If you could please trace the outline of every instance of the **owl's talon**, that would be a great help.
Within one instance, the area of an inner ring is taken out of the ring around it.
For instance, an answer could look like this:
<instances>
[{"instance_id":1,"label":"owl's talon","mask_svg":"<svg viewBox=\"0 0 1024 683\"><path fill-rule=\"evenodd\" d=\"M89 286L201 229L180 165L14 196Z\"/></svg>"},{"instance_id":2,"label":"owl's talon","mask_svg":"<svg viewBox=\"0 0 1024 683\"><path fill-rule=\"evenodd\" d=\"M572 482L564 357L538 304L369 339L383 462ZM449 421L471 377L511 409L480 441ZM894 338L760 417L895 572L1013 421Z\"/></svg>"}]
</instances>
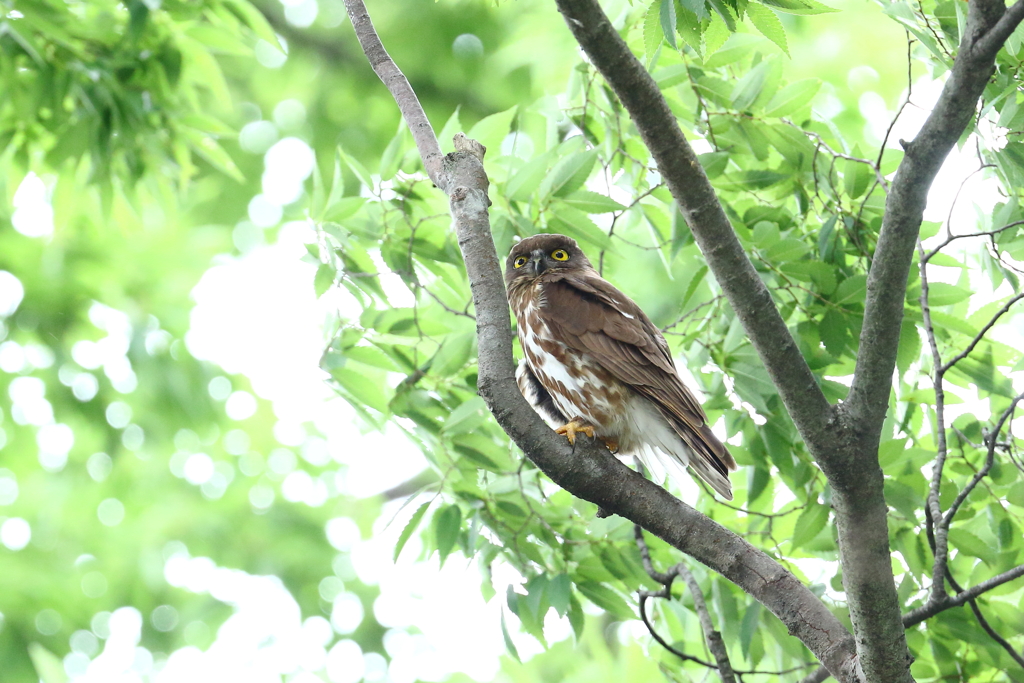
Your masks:
<instances>
[{"instance_id":1,"label":"owl's talon","mask_svg":"<svg viewBox=\"0 0 1024 683\"><path fill-rule=\"evenodd\" d=\"M565 435L570 445L574 445L577 433L582 433L593 439L595 435L593 426L587 424L581 420L574 419L556 430L556 434Z\"/></svg>"}]
</instances>

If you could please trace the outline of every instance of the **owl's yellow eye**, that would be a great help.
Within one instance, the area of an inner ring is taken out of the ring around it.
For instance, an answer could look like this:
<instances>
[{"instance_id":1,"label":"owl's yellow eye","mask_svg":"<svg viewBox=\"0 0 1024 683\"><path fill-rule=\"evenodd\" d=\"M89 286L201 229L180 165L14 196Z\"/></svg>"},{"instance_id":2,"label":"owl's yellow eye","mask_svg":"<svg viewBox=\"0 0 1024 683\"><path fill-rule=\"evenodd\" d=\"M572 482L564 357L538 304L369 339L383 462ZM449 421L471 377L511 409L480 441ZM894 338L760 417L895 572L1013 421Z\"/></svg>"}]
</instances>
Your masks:
<instances>
[{"instance_id":1,"label":"owl's yellow eye","mask_svg":"<svg viewBox=\"0 0 1024 683\"><path fill-rule=\"evenodd\" d=\"M557 261L565 261L569 259L569 255L565 250L559 249L551 253L552 258Z\"/></svg>"},{"instance_id":2,"label":"owl's yellow eye","mask_svg":"<svg viewBox=\"0 0 1024 683\"><path fill-rule=\"evenodd\" d=\"M513 263L513 267L518 269L522 267L526 264L528 259L524 256L520 256L515 259Z\"/></svg>"}]
</instances>

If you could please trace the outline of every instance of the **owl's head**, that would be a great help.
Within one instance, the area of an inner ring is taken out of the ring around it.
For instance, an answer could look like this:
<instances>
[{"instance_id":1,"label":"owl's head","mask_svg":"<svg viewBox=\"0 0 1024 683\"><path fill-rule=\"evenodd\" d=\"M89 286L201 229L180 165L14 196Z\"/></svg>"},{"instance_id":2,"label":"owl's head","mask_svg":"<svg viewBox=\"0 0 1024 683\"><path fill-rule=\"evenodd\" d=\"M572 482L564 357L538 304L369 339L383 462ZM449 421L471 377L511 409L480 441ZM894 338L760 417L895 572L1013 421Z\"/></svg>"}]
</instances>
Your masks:
<instances>
[{"instance_id":1,"label":"owl's head","mask_svg":"<svg viewBox=\"0 0 1024 683\"><path fill-rule=\"evenodd\" d=\"M542 233L524 239L514 246L506 261L505 277L506 285L520 278L532 279L548 271L567 270L592 269L592 265L573 239L564 235Z\"/></svg>"}]
</instances>

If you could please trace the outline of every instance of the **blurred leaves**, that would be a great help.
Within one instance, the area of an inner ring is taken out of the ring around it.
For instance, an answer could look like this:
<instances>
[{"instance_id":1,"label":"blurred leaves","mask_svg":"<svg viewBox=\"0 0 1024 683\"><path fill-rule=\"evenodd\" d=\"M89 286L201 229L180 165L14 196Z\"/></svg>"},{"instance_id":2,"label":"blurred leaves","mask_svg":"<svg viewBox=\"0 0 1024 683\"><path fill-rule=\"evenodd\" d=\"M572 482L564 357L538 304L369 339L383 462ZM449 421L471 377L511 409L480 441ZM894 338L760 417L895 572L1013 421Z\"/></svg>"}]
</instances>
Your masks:
<instances>
[{"instance_id":1,"label":"blurred leaves","mask_svg":"<svg viewBox=\"0 0 1024 683\"><path fill-rule=\"evenodd\" d=\"M360 583L347 552L325 543L326 520L344 515L363 533L397 514L377 499L356 501L333 487L347 466L280 442L269 405L242 421L231 420L213 388L247 392L249 383L190 356L188 294L215 257L240 256L281 234L305 225L310 289L329 312L321 368L366 430L392 423L424 454L431 475L392 495L405 498L393 560L476 558L482 592L505 604L492 626L517 664L505 666L509 680L651 680L659 666L673 679L689 675L668 652L607 645L608 623L636 620L635 592L656 587L643 569L630 526L557 489L511 445L476 395L476 347L471 294L443 196L424 179L410 136L344 30L327 24L333 5L323 2L315 26L299 31L270 8L238 0L117 4L20 1L0 22L1 222L12 224L15 194L29 170L38 174L55 217L52 239L0 232L0 265L24 286L25 298L0 328L0 341L38 363L3 361L4 402L19 379L39 379L55 419L75 434L64 470L41 469L37 425L4 403L0 480L17 482L17 498L2 514L30 520L34 539L24 550L5 552L0 655L17 680L59 680L70 636L99 612L130 604L148 617L163 604L183 615L181 627L144 632L143 645L165 653L187 644L185 623L220 624L229 610L208 596L171 588L161 574L170 542L222 565L280 576L306 614L329 616L340 590L372 605L380 589ZM600 79L543 9L405 4L379 9L386 44L411 77L446 144L462 128L488 146L492 225L500 257L520 238L546 230L568 233L665 331L676 359L692 373L709 418L741 463L733 506L687 491L686 501L782 561L845 619L828 489L703 259L635 130ZM883 218L885 186L903 152L887 148L876 169L879 141L862 115L852 70L878 50L893 67L877 86L889 108L905 82L903 26L916 38L913 72L942 75L961 36L959 3L885 4L898 40L842 50L840 63L808 58L829 8L811 0L763 2L654 0L622 12L622 33L646 63L700 157L746 250L830 401L844 400L861 333L867 274ZM953 234L993 233L954 241L932 258L929 300L936 338L947 360L964 350L1018 287L1024 232L1017 227L1024 155L1020 153L1019 36L1000 55L971 146L1002 199L970 221L922 226L929 249ZM904 313L893 396L880 450L899 593L908 611L926 600L932 571L922 512L937 443L919 277L912 275ZM970 586L1022 561L1024 498L1018 439L1003 430L993 472L964 501L950 532L955 577ZM1021 349L993 331L947 374L947 405L967 405L945 430L951 446L941 498L945 507L985 463L984 435L1015 393L1012 374L1024 368ZM714 618L738 667L785 670L810 658L775 618L721 577L698 572ZM908 635L919 680L945 676L998 680L1014 666L967 611L950 611ZM278 189L261 180L263 148L246 141L250 123L308 141L318 160L300 193L282 207L283 228L252 226L254 196ZM686 595L656 605L651 616L666 640L700 653L704 643ZM1020 647L1021 586L1014 581L981 600L993 627ZM81 342L117 346L137 380L130 390L103 366L82 366ZM320 507L276 498L292 474L331 491ZM227 481L222 490L188 482L183 463L198 455ZM382 651L386 627L369 615L351 636L367 651ZM475 62L454 55L453 39L478 32L487 59ZM106 528L96 512L108 498L122 503L125 521ZM98 301L126 319L124 335L100 327ZM679 560L667 544L650 539L652 561L662 571ZM254 65L251 53L269 47L288 57L280 68ZM50 636L39 632L37 615L58 609L64 621ZM520 637L535 639L550 649L529 659ZM833 23L846 35L859 10L848 9ZM128 425L108 419L116 402L129 407ZM284 98L302 103L304 115L289 122ZM557 643L559 620L577 640ZM1005 141L989 136L992 121L1005 129Z\"/></svg>"}]
</instances>

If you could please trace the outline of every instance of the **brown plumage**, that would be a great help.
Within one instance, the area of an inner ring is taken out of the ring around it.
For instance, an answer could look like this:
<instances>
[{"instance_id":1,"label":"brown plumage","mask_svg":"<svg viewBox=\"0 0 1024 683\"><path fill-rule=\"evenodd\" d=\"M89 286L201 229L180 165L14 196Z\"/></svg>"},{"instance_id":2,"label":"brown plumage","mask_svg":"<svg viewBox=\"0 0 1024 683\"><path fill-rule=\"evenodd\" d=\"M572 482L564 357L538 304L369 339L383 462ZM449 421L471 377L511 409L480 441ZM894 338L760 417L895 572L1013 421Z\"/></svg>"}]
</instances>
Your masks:
<instances>
[{"instance_id":1,"label":"brown plumage","mask_svg":"<svg viewBox=\"0 0 1024 683\"><path fill-rule=\"evenodd\" d=\"M517 243L507 259L505 277L509 301L517 319L519 337L525 356L516 374L522 392L539 413L572 441L578 431L601 438L620 455L635 455L658 480L668 474L676 479L687 465L726 499L733 499L727 471L737 466L724 444L710 430L704 410L679 377L664 336L636 304L599 275L573 239L562 235L541 233Z\"/></svg>"}]
</instances>

